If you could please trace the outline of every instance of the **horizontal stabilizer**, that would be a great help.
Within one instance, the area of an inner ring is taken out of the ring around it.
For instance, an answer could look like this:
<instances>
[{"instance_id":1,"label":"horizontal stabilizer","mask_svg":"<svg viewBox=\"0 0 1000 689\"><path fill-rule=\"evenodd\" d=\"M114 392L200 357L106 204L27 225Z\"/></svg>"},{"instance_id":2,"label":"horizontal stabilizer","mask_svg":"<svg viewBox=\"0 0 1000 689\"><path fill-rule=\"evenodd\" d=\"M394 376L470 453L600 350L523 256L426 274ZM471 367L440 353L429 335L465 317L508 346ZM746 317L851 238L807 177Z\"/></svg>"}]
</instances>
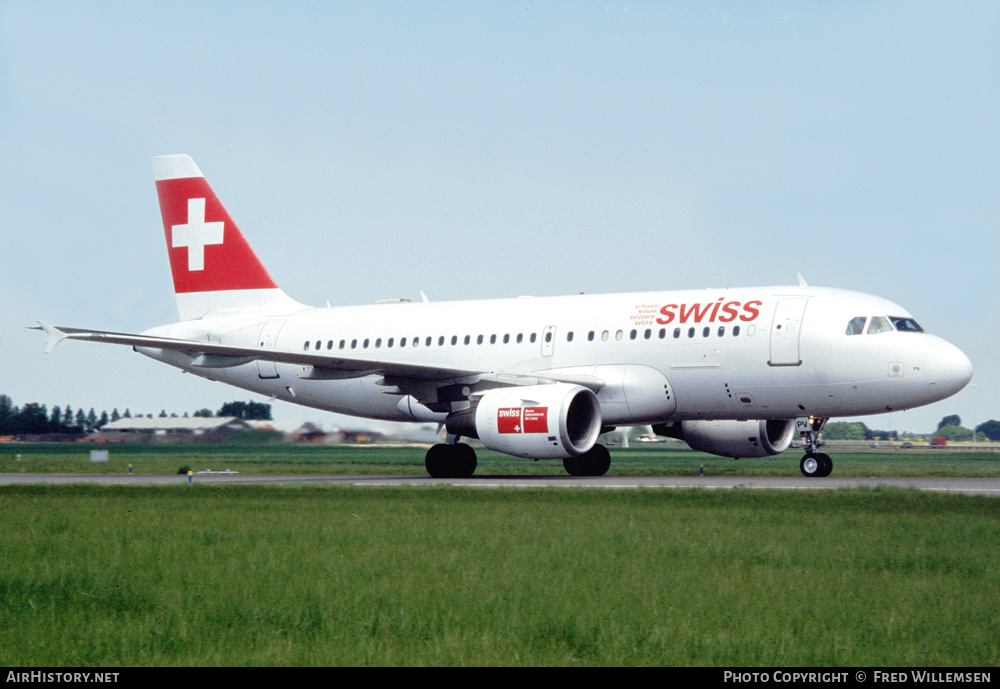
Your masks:
<instances>
[{"instance_id":1,"label":"horizontal stabilizer","mask_svg":"<svg viewBox=\"0 0 1000 689\"><path fill-rule=\"evenodd\" d=\"M42 321L38 321L39 326L30 329L43 330L46 334L46 346L45 353L50 354L57 344L68 337L67 333Z\"/></svg>"}]
</instances>

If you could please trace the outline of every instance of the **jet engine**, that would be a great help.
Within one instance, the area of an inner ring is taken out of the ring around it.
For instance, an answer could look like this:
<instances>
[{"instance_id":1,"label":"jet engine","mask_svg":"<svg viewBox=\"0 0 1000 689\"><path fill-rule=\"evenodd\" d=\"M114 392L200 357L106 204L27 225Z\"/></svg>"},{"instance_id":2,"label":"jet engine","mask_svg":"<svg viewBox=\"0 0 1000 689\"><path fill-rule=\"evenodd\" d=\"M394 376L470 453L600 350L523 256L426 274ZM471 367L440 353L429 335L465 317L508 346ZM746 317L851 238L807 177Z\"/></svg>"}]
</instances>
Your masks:
<instances>
[{"instance_id":1,"label":"jet engine","mask_svg":"<svg viewBox=\"0 0 1000 689\"><path fill-rule=\"evenodd\" d=\"M470 410L449 415L446 424L449 433L470 437L477 437L487 448L515 456L536 459L568 458L582 455L593 448L601 432L602 424L600 405L595 394L586 387L563 383L493 389L483 394L476 405Z\"/></svg>"},{"instance_id":2,"label":"jet engine","mask_svg":"<svg viewBox=\"0 0 1000 689\"><path fill-rule=\"evenodd\" d=\"M668 428L654 426L654 430L659 434L682 439L693 449L721 456L737 458L759 458L778 454L788 449L793 439L796 428L795 419L780 420L716 421L705 421L697 420L683 421Z\"/></svg>"}]
</instances>

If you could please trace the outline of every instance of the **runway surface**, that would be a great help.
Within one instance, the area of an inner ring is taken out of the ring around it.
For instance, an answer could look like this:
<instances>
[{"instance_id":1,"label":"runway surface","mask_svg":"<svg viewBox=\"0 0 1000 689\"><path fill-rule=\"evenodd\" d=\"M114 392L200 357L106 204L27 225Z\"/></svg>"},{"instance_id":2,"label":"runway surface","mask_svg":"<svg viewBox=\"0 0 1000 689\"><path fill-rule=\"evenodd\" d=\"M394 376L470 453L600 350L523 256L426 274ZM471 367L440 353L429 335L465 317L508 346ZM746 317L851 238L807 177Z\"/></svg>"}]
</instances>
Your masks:
<instances>
[{"instance_id":1,"label":"runway surface","mask_svg":"<svg viewBox=\"0 0 1000 689\"><path fill-rule=\"evenodd\" d=\"M242 484L331 484L363 486L422 486L449 485L473 488L518 488L689 489L753 489L818 490L844 488L875 488L881 486L915 489L934 492L1000 497L1000 478L928 478L856 477L809 479L802 477L709 477L705 476L631 477L610 476L591 478L556 476L475 477L468 479L436 479L426 476L351 475L267 475L208 473L192 475L190 483L213 485ZM189 477L181 475L97 474L8 474L0 474L0 485L28 484L183 485L189 483Z\"/></svg>"}]
</instances>

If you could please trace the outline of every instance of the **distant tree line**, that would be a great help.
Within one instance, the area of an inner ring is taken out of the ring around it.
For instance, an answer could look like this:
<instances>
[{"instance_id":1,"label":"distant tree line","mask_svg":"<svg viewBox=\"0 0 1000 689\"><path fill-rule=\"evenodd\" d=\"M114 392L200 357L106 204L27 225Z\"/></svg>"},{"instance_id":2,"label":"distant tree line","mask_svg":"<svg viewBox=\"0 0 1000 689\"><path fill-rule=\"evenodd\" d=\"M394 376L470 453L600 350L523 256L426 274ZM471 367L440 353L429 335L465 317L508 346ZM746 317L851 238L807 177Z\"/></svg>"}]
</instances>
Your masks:
<instances>
[{"instance_id":1,"label":"distant tree line","mask_svg":"<svg viewBox=\"0 0 1000 689\"><path fill-rule=\"evenodd\" d=\"M53 434L79 435L99 428L115 418L121 418L116 409L110 416L105 410L98 415L93 407L86 413L82 408L75 410L69 405L64 407L54 406L50 412L44 404L28 403L20 407L14 405L13 401L8 395L0 394L0 435Z\"/></svg>"},{"instance_id":2,"label":"distant tree line","mask_svg":"<svg viewBox=\"0 0 1000 689\"><path fill-rule=\"evenodd\" d=\"M14 405L12 398L5 394L0 394L0 436L10 436L62 434L67 436L80 435L98 430L109 422L133 416L128 408L121 414L116 407L110 414L105 410L99 413L93 408L86 412L81 408L74 410L70 405L53 407L50 411L45 404L27 403L20 407ZM243 419L271 420L271 405L252 402L227 402L215 415L209 409L202 409L193 413L194 417L233 416ZM165 410L158 415L161 419L169 416ZM178 417L172 413L170 417Z\"/></svg>"},{"instance_id":3,"label":"distant tree line","mask_svg":"<svg viewBox=\"0 0 1000 689\"><path fill-rule=\"evenodd\" d=\"M216 416L223 417L235 417L246 420L272 420L271 409L271 405L251 401L247 402L232 402L224 404L221 409L217 412Z\"/></svg>"},{"instance_id":4,"label":"distant tree line","mask_svg":"<svg viewBox=\"0 0 1000 689\"><path fill-rule=\"evenodd\" d=\"M939 423L936 431L928 435L932 437L942 437L950 441L964 442L972 440L975 432L975 438L996 442L1000 441L1000 421L990 420L980 424L973 430L962 426L960 417L956 415L944 416ZM824 428L822 437L827 440L865 440L869 441L886 440L898 440L898 431L888 431L869 429L863 422L828 422Z\"/></svg>"}]
</instances>

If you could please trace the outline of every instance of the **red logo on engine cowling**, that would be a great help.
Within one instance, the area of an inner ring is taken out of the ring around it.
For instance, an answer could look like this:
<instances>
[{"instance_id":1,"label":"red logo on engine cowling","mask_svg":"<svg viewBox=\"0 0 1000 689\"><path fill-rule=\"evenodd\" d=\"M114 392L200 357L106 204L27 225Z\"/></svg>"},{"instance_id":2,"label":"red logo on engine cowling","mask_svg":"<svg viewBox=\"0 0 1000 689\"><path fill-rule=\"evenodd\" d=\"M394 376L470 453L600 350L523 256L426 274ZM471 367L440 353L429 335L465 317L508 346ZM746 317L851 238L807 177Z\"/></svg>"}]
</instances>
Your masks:
<instances>
[{"instance_id":1,"label":"red logo on engine cowling","mask_svg":"<svg viewBox=\"0 0 1000 689\"><path fill-rule=\"evenodd\" d=\"M498 433L548 433L547 407L508 407L498 409L497 416Z\"/></svg>"}]
</instances>

